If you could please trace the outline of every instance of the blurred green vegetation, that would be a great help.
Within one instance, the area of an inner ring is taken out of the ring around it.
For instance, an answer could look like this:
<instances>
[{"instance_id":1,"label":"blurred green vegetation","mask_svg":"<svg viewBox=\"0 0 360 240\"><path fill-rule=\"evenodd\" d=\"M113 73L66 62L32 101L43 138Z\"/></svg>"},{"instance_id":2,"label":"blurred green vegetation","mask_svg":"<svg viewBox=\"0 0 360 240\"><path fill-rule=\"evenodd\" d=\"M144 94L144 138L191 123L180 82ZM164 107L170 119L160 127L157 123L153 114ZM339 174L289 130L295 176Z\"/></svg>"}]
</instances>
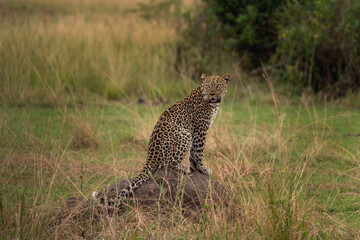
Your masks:
<instances>
[{"instance_id":1,"label":"blurred green vegetation","mask_svg":"<svg viewBox=\"0 0 360 240\"><path fill-rule=\"evenodd\" d=\"M241 0L203 0L200 8L196 10L184 34L185 41L180 44L184 57L189 59L188 55L192 55L191 62L201 70L213 69L213 62L215 58L215 64L220 64L227 57L243 60L238 64L252 74L261 73L262 62L272 74L272 79L278 89L297 94L305 91L321 95L329 99L341 97L351 92L357 94L360 86L360 72L358 67L360 62L359 42L360 38L360 2L355 0L333 0L269 1L257 0L253 1Z\"/></svg>"}]
</instances>

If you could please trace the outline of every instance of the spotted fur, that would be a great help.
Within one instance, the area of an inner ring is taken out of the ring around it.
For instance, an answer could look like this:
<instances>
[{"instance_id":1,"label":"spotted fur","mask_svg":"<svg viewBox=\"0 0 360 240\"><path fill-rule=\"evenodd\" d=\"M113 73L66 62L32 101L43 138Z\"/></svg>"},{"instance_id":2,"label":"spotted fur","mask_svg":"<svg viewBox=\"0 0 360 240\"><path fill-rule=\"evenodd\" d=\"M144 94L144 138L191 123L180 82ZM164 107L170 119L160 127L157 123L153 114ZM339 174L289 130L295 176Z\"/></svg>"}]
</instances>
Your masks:
<instances>
[{"instance_id":1,"label":"spotted fur","mask_svg":"<svg viewBox=\"0 0 360 240\"><path fill-rule=\"evenodd\" d=\"M128 197L143 183L158 169L163 168L170 168L179 170L186 174L192 171L197 171L205 175L209 175L213 172L205 167L202 161L204 154L205 143L207 134L218 112L218 106L221 101L227 92L227 87L230 80L230 75L218 76L207 76L203 73L201 77L203 81L201 85L191 91L187 97L176 103L165 111L160 117L153 130L148 147L147 159L144 167L141 173L124 189L119 194L117 200L105 200L102 194L96 190L93 194L93 198L101 204L118 206L122 200ZM190 166L190 170L181 164L187 154L189 154Z\"/></svg>"}]
</instances>

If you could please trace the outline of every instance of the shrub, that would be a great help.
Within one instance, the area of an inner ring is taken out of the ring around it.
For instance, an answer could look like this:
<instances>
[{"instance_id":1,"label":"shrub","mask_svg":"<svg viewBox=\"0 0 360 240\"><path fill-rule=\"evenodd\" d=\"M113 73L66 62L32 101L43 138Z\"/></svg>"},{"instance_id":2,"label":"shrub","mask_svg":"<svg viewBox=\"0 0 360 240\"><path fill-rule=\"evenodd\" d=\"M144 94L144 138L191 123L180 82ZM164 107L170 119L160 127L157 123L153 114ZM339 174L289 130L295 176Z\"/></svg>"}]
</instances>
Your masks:
<instances>
[{"instance_id":1,"label":"shrub","mask_svg":"<svg viewBox=\"0 0 360 240\"><path fill-rule=\"evenodd\" d=\"M357 14L360 10L360 2L353 0L318 0L284 1L216 0L204 0L195 10L194 15L189 14L186 19L187 27L183 33L183 41L179 43L178 55L182 62L186 62L185 66L195 67L197 72L224 66L224 59L231 59L235 56L239 59L243 59L241 67L249 70L260 67L260 61L271 65L278 86L283 85L292 92L300 93L306 89L333 98L343 96L349 92L356 92L360 85L360 72L358 67L360 62L359 46L360 34L360 18Z\"/></svg>"},{"instance_id":2,"label":"shrub","mask_svg":"<svg viewBox=\"0 0 360 240\"><path fill-rule=\"evenodd\" d=\"M244 0L240 1L234 0L205 0L205 1L217 17L221 24L224 32L224 47L236 49L239 53L246 52L249 56L249 60L251 61L251 65L259 65L259 59L266 61L272 54L276 46L277 32L275 15L281 7L283 1L279 0Z\"/></svg>"},{"instance_id":3,"label":"shrub","mask_svg":"<svg viewBox=\"0 0 360 240\"><path fill-rule=\"evenodd\" d=\"M360 85L360 72L358 67L360 62L359 44L360 36L360 16L357 14L360 10L360 2L349 0L348 1L336 0L329 1L321 0L312 1L307 1L295 2L289 1L283 9L279 22L279 34L276 52L273 56L271 63L281 63L285 66L278 71L280 78L279 80L286 83L291 86L293 90L298 91L306 88L332 98L343 96L349 92L357 91Z\"/></svg>"},{"instance_id":4,"label":"shrub","mask_svg":"<svg viewBox=\"0 0 360 240\"><path fill-rule=\"evenodd\" d=\"M272 54L276 48L277 30L273 15L281 8L282 0L268 1L257 0L255 1L246 0L242 1L230 0L203 0L203 2L196 7L193 14L186 15L187 28L183 32L183 39L179 46L180 58L184 61L190 62L187 65L197 68L197 71L223 71L222 67L237 58L238 59L243 58L242 67L249 69L260 66L260 60L266 62Z\"/></svg>"}]
</instances>

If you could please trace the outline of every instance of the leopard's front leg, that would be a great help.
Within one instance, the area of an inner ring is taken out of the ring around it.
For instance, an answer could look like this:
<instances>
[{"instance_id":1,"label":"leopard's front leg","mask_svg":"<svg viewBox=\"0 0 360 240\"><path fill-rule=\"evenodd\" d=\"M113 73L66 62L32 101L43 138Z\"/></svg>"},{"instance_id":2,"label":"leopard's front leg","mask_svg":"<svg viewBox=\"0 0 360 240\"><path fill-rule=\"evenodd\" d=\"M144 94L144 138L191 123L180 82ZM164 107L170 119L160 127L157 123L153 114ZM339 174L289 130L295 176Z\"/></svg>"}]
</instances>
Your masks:
<instances>
[{"instance_id":1,"label":"leopard's front leg","mask_svg":"<svg viewBox=\"0 0 360 240\"><path fill-rule=\"evenodd\" d=\"M206 167L205 166L202 161L202 160L204 156L205 138L207 136L203 135L205 136L194 136L192 146L190 152L190 170L193 171L197 171L203 174L208 176L212 174L212 171Z\"/></svg>"}]
</instances>

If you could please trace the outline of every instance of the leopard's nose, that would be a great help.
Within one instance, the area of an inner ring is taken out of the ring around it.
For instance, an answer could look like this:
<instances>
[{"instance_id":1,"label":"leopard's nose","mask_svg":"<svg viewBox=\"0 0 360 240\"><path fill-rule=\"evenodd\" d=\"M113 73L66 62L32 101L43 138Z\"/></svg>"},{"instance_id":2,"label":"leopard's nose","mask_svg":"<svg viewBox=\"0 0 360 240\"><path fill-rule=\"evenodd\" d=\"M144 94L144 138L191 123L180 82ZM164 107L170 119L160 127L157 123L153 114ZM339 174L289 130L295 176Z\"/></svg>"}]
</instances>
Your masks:
<instances>
[{"instance_id":1,"label":"leopard's nose","mask_svg":"<svg viewBox=\"0 0 360 240\"><path fill-rule=\"evenodd\" d=\"M211 93L208 95L213 96L215 95L215 93Z\"/></svg>"}]
</instances>

